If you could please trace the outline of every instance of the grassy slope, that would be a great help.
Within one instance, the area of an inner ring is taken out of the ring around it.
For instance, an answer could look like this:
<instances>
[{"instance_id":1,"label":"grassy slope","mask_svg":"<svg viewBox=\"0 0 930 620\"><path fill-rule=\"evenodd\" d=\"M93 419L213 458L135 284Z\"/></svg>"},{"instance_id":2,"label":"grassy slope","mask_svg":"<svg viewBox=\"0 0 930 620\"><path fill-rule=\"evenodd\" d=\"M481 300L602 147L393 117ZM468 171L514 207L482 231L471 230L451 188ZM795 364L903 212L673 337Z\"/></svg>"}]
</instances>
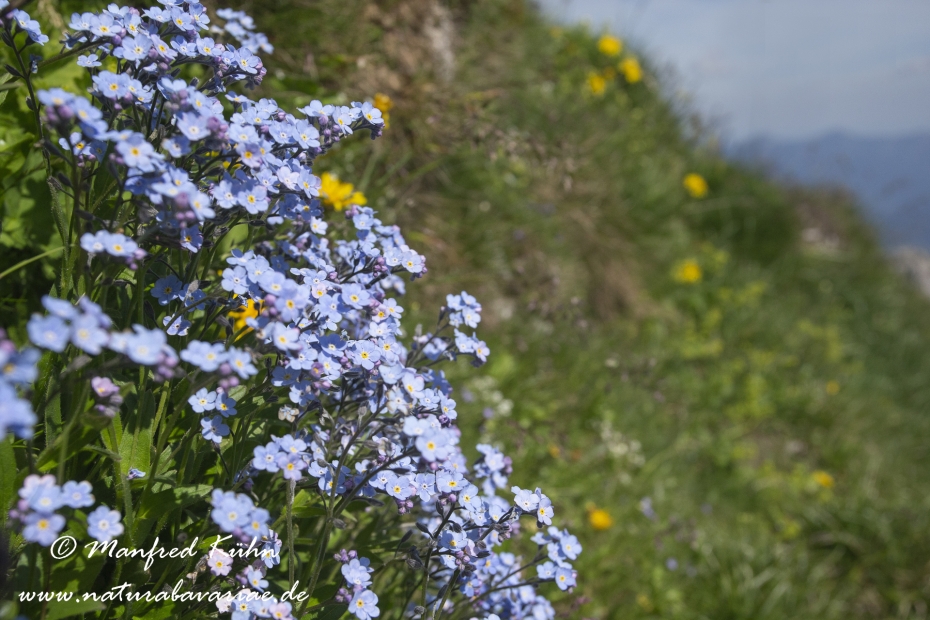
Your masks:
<instances>
[{"instance_id":1,"label":"grassy slope","mask_svg":"<svg viewBox=\"0 0 930 620\"><path fill-rule=\"evenodd\" d=\"M370 6L351 0L337 3L274 2L252 7L279 47L271 88L333 95L337 85L353 97L386 90L399 105L373 159L351 146L329 164L346 179L362 183L373 204L414 232L408 236L428 256L431 275L414 289L414 309L435 307L445 293L465 288L482 299L488 315L482 329L493 351L489 382L457 371L476 399L467 409L476 421L483 406L497 402L498 415L470 432L506 444L515 461L514 483L529 485L544 481L562 519L579 532L587 551L579 565L582 600L563 599L561 610L577 617L839 618L844 617L925 617L930 589L927 465L927 307L886 266L869 234L842 196L777 187L701 148L695 129L660 96L648 70L643 84L611 83L601 98L586 94L587 71L607 65L590 36L580 31L557 33L519 1L476 2L452 7L457 30L455 79L443 83L429 29L443 26L426 1L410 0ZM708 177L709 197L693 202L681 188L681 177L693 169ZM670 276L676 263L694 258L704 271L701 282L683 285ZM615 525L596 532L585 517L592 504L609 511ZM836 244L804 245L798 232L816 226ZM657 515L652 521L639 508L648 496Z\"/></svg>"}]
</instances>

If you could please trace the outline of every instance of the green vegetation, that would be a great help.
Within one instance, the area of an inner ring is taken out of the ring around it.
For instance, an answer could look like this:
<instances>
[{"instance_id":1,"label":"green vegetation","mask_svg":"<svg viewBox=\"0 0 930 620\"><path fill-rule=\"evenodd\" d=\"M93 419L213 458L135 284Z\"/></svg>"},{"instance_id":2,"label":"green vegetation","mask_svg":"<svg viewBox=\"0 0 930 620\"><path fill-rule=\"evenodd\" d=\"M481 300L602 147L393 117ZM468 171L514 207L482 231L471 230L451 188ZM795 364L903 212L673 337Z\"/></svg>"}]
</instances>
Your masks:
<instances>
[{"instance_id":1,"label":"green vegetation","mask_svg":"<svg viewBox=\"0 0 930 620\"><path fill-rule=\"evenodd\" d=\"M781 187L719 158L699 124L666 98L647 61L639 83L612 69L630 50L612 58L599 51L597 36L580 29L556 30L521 0L477 0L441 7L426 0L395 0L371 5L361 0L269 0L245 5L277 45L275 68L264 88L301 104L352 83L346 102L384 91L395 101L385 138L371 145L344 144L330 171L359 188L385 218L402 224L433 272L414 293L413 314L464 288L483 302L487 316L482 332L493 352L485 379L471 379L472 404L462 407L462 427L505 447L529 483L539 480L584 546L577 591L560 602L563 616L594 618L925 618L930 591L930 451L929 319L924 301L887 267L873 238L843 195ZM41 253L50 234L8 232L10 209L34 212L37 232L51 227L47 212L13 198L7 180L0 252ZM46 290L4 290L5 304L27 309ZM693 171L708 180L708 195L693 199L681 183ZM36 278L54 268L54 261L34 263ZM818 230L818 242L801 241L805 229ZM497 413L482 423L486 405ZM603 76L603 91L590 78Z\"/></svg>"}]
</instances>

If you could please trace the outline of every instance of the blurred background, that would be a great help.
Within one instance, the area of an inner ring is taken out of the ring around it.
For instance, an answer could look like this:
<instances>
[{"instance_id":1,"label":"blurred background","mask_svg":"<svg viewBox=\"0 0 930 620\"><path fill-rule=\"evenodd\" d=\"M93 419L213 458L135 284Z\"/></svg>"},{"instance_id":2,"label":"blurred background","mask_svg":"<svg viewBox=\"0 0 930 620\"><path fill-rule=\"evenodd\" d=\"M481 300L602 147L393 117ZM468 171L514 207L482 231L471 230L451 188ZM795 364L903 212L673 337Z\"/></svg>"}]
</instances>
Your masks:
<instances>
[{"instance_id":1,"label":"blurred background","mask_svg":"<svg viewBox=\"0 0 930 620\"><path fill-rule=\"evenodd\" d=\"M661 68L669 96L690 98L692 105L712 126L724 152L733 158L763 166L775 178L843 186L853 193L890 248L911 245L930 250L930 46L930 4L913 0L890 0L879 3L867 0L542 0L545 13L564 23L582 22L617 33L643 49Z\"/></svg>"}]
</instances>

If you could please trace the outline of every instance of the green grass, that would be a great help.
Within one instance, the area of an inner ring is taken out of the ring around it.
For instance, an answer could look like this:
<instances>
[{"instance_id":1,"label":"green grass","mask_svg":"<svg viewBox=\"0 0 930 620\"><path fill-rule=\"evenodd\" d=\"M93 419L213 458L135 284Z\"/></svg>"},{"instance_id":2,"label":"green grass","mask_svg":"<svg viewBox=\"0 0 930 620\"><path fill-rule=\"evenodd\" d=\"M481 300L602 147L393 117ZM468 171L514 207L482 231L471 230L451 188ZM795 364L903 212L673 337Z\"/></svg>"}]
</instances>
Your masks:
<instances>
[{"instance_id":1,"label":"green grass","mask_svg":"<svg viewBox=\"0 0 930 620\"><path fill-rule=\"evenodd\" d=\"M556 32L521 0L462 0L446 7L454 27L455 76L444 82L429 40L444 22L428 0L393 0L373 6L359 0L273 0L243 4L277 45L264 93L301 105L315 95L348 101L385 91L396 101L387 135L373 146L349 144L323 163L363 189L385 220L400 222L431 268L404 305L426 324L446 293L466 289L483 301L486 317L479 331L492 347L492 360L485 371L457 370L454 379L473 396L460 410L466 434L505 446L514 461L513 484L539 483L555 502L557 519L578 534L584 546L577 591L559 600L560 615L583 618L925 618L930 590L930 483L927 478L930 429L930 323L926 303L887 267L875 242L847 199L835 192L781 187L719 158L689 112L667 101L646 59L646 80L630 85L617 78L599 98L586 91L587 74L608 67L591 34L579 29ZM702 200L689 199L680 182L692 170L707 178L711 193ZM691 285L674 280L673 271L684 260L696 260L703 277ZM837 241L831 246L803 244L800 231L813 226ZM596 532L587 521L592 505L610 513L613 527ZM641 499L649 497L657 516L654 521L642 514ZM481 410L490 405L497 413L486 422Z\"/></svg>"}]
</instances>

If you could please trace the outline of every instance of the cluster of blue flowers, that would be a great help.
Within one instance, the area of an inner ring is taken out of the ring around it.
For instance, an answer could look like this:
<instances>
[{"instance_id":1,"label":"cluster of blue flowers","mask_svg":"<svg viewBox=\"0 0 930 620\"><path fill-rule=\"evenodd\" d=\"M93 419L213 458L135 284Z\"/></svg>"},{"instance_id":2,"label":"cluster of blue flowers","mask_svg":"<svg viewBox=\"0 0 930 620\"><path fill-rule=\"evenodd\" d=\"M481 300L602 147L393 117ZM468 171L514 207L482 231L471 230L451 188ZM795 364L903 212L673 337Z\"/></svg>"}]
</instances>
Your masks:
<instances>
[{"instance_id":1,"label":"cluster of blue flowers","mask_svg":"<svg viewBox=\"0 0 930 620\"><path fill-rule=\"evenodd\" d=\"M255 618L272 618L276 620L294 620L292 604L286 601L279 601L276 597L256 595L255 591L248 588L244 588L235 594L220 598L217 603L218 610L223 613L230 613L232 620L251 620Z\"/></svg>"},{"instance_id":2,"label":"cluster of blue flowers","mask_svg":"<svg viewBox=\"0 0 930 620\"><path fill-rule=\"evenodd\" d=\"M20 397L18 391L26 389L36 380L38 372L37 365L40 355L38 350L31 348L18 349L12 341L8 339L5 331L0 328L0 442L6 437L7 433L11 433L21 438L28 438L32 436L36 418L30 402Z\"/></svg>"},{"instance_id":3,"label":"cluster of blue flowers","mask_svg":"<svg viewBox=\"0 0 930 620\"><path fill-rule=\"evenodd\" d=\"M223 421L224 418L237 413L236 407L236 400L232 398L221 388L216 391L207 391L206 388L202 388L187 400L196 413L208 413L208 417L201 419L202 434L205 439L220 443L223 437L229 435L230 429ZM217 411L217 414L210 417L208 412Z\"/></svg>"},{"instance_id":4,"label":"cluster of blue flowers","mask_svg":"<svg viewBox=\"0 0 930 620\"><path fill-rule=\"evenodd\" d=\"M156 375L163 378L171 377L178 362L178 355L168 343L166 335L161 329L148 329L138 323L130 330L119 332L112 329L113 321L98 304L82 295L75 306L64 300L45 295L42 302L49 315L34 314L26 326L32 344L61 354L69 344L89 355L100 355L106 349L120 353L136 364L155 367ZM111 389L105 389L98 395L104 397L116 394Z\"/></svg>"},{"instance_id":5,"label":"cluster of blue flowers","mask_svg":"<svg viewBox=\"0 0 930 620\"><path fill-rule=\"evenodd\" d=\"M333 557L342 564L340 571L346 583L337 593L335 600L348 606L350 613L354 614L360 620L369 620L380 615L380 610L377 606L378 596L368 588L372 584L371 575L374 570L370 567L371 561L367 558L359 557L356 551L347 551L343 549Z\"/></svg>"},{"instance_id":6,"label":"cluster of blue flowers","mask_svg":"<svg viewBox=\"0 0 930 620\"><path fill-rule=\"evenodd\" d=\"M280 563L279 553L282 543L276 533L269 528L270 514L266 509L256 507L249 496L214 489L212 496L212 519L225 532L232 534L241 545L259 545L261 563L268 569ZM226 568L231 567L231 563L227 563ZM214 574L219 574L214 568Z\"/></svg>"},{"instance_id":7,"label":"cluster of blue flowers","mask_svg":"<svg viewBox=\"0 0 930 620\"><path fill-rule=\"evenodd\" d=\"M8 0L0 0L0 24L3 27L6 41L11 45L12 39L16 34L21 32L26 33L28 39L34 43L43 45L49 41L49 37L42 33L40 23L36 20L32 19L28 13L20 9L10 9L10 4Z\"/></svg>"},{"instance_id":8,"label":"cluster of blue flowers","mask_svg":"<svg viewBox=\"0 0 930 620\"><path fill-rule=\"evenodd\" d=\"M325 508L331 524L356 500L376 508L388 502L420 537L406 552L409 565L425 572L423 602L439 610L458 591L487 617L552 619L552 606L537 590L538 582L551 581L564 591L576 585L572 565L582 548L569 532L552 527L553 504L542 491L508 487L512 461L491 445L478 445L481 458L470 468L461 449L455 401L440 362L465 358L480 367L491 352L474 332L481 320L481 305L467 292L448 296L434 331L416 330L409 339L401 324L406 282L426 275L425 258L408 245L398 227L383 223L371 208L351 204L343 222L329 221L318 199L321 181L313 172L313 161L345 137L364 129L376 139L384 126L380 111L366 101L340 107L313 101L293 115L268 98L255 101L230 90L234 83L246 89L259 85L267 71L257 53L272 49L245 13L222 9L213 21L201 4L179 0L159 0L162 5L144 11L111 5L101 13L74 14L64 42L90 74L89 97L57 89L38 92L48 149L68 166L73 181L64 189L86 224L79 237L87 268L110 274L134 272L139 319L122 332L100 306L107 297L100 287L73 302L48 296L42 299L47 315L34 314L26 327L31 342L55 354L104 357L95 373L112 361L144 367L139 376L187 388L183 401L200 417L200 434L221 459L237 427L236 440L258 443L244 462L222 460L234 488L213 490L210 519L240 547L259 546L260 557L234 574L242 589L218 604L236 620L293 617L291 603L255 596L268 588L267 571L278 565L283 542L270 527L299 488L305 499ZM29 437L36 416L14 390L35 381L36 350L18 351L0 335L0 395L0 431ZM48 477L27 480L18 514L26 539L46 544L65 524L52 510L78 501L67 483L61 489ZM370 587L379 570L352 551L335 555L347 584L336 596L361 620L379 616L378 597ZM91 380L95 411L112 419L123 405L120 382L101 374ZM544 552L528 563L498 547L520 532L523 515L545 531L532 538ZM199 270L235 226L248 226L253 246L228 252L216 278L210 264ZM286 399L275 420L233 418L242 399L260 394L264 404ZM120 514L102 506L87 517L92 537L103 540L121 533ZM108 213L91 212L89 192L97 173L115 181ZM203 561L214 577L226 577L233 572L233 555L216 548ZM235 331L222 315L245 308L255 310ZM16 27L38 41L38 27L18 19ZM181 78L187 65L199 65L199 78ZM45 513L36 507L46 496L57 498Z\"/></svg>"},{"instance_id":9,"label":"cluster of blue flowers","mask_svg":"<svg viewBox=\"0 0 930 620\"><path fill-rule=\"evenodd\" d=\"M9 512L10 519L21 524L23 539L48 547L56 540L66 523L66 518L55 511L63 508L80 509L92 506L95 502L90 482L67 481L60 487L52 475L28 475L19 491L20 499L15 508ZM93 511L87 514L87 533L101 543L105 543L123 533L120 513L101 504Z\"/></svg>"},{"instance_id":10,"label":"cluster of blue flowers","mask_svg":"<svg viewBox=\"0 0 930 620\"><path fill-rule=\"evenodd\" d=\"M249 557L256 556L255 560L243 567L235 576L235 581L244 588L234 594L228 594L217 601L219 611L231 614L235 620L249 620L256 617L289 620L293 619L291 603L281 601L265 592L268 587L267 571L280 563L281 540L269 526L270 513L263 508L256 507L252 499L245 495L214 489L212 496L212 519L225 532L232 534L236 545L240 549L239 556ZM235 560L233 555L215 545L206 556L206 564L213 575L223 577L229 575L233 569Z\"/></svg>"}]
</instances>

